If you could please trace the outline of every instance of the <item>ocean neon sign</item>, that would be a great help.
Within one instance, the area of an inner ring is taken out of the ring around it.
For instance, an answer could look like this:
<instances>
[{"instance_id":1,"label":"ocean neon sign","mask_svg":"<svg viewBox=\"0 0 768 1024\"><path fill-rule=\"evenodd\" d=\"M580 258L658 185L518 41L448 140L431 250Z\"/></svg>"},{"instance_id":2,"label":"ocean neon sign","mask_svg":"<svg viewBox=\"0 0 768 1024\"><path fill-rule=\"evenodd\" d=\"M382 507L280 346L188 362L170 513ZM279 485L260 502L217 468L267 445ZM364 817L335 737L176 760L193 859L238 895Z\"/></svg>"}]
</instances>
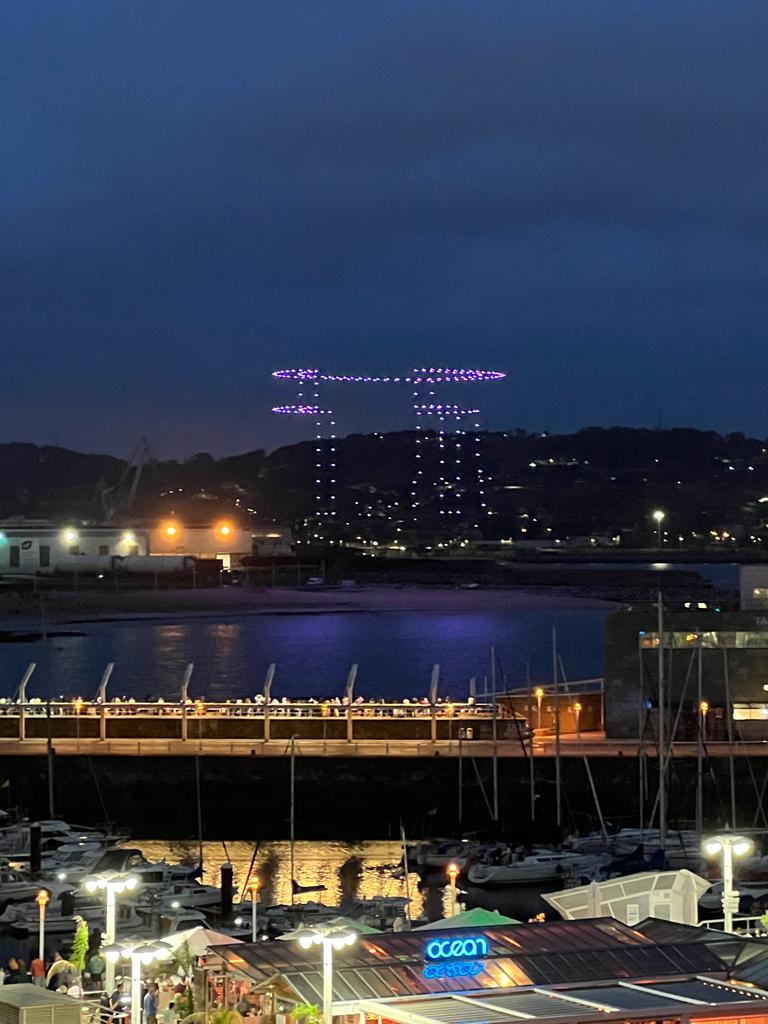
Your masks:
<instances>
[{"instance_id":1,"label":"ocean neon sign","mask_svg":"<svg viewBox=\"0 0 768 1024\"><path fill-rule=\"evenodd\" d=\"M423 977L427 979L461 977L471 977L480 973L486 964L480 959L487 956L489 951L488 942L484 936L471 936L466 936L432 940L425 945L424 952L425 958L428 962L423 971Z\"/></svg>"}]
</instances>

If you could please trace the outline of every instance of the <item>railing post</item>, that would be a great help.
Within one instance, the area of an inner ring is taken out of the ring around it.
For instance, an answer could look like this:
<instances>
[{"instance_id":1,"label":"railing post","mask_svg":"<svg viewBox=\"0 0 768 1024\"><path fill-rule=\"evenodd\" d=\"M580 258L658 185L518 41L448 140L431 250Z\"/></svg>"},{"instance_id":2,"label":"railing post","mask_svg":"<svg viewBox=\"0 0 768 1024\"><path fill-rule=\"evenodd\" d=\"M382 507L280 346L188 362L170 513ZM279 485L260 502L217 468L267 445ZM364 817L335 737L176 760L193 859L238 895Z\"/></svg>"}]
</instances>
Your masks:
<instances>
[{"instance_id":1,"label":"railing post","mask_svg":"<svg viewBox=\"0 0 768 1024\"><path fill-rule=\"evenodd\" d=\"M114 668L114 662L109 662L106 666L99 685L96 698L96 701L103 704L106 700L106 692L108 684Z\"/></svg>"},{"instance_id":2,"label":"railing post","mask_svg":"<svg viewBox=\"0 0 768 1024\"><path fill-rule=\"evenodd\" d=\"M32 662L28 665L20 682L18 690L19 722L19 739L22 740L26 739L26 705L27 701L26 692L26 688L36 668L36 663Z\"/></svg>"},{"instance_id":3,"label":"railing post","mask_svg":"<svg viewBox=\"0 0 768 1024\"><path fill-rule=\"evenodd\" d=\"M353 722L352 713L354 689L358 668L358 664L354 663L351 667L348 676L345 690L345 694L347 701L347 742L353 741Z\"/></svg>"},{"instance_id":4,"label":"railing post","mask_svg":"<svg viewBox=\"0 0 768 1024\"><path fill-rule=\"evenodd\" d=\"M270 704L272 683L273 683L276 667L275 663L270 663L266 674L263 692L264 700L263 709L264 707L264 723L263 727L264 733L264 741L268 742L270 739Z\"/></svg>"},{"instance_id":5,"label":"railing post","mask_svg":"<svg viewBox=\"0 0 768 1024\"><path fill-rule=\"evenodd\" d=\"M433 667L430 685L429 697L431 708L431 742L435 743L437 739L437 709L436 705L439 682L440 668L440 664L435 664Z\"/></svg>"}]
</instances>

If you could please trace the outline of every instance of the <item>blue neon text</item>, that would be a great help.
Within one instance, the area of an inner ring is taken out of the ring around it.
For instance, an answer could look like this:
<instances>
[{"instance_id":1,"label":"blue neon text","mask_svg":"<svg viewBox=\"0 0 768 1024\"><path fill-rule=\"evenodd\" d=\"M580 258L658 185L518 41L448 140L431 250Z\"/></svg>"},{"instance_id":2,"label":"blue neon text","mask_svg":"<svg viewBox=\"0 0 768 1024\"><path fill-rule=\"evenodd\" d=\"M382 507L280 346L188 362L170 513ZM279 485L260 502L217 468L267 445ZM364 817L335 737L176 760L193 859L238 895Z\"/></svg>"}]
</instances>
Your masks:
<instances>
[{"instance_id":1,"label":"blue neon text","mask_svg":"<svg viewBox=\"0 0 768 1024\"><path fill-rule=\"evenodd\" d=\"M474 976L480 973L484 968L484 963L480 961L462 961L458 962L438 963L427 964L423 971L423 975L424 979L461 977Z\"/></svg>"},{"instance_id":2,"label":"blue neon text","mask_svg":"<svg viewBox=\"0 0 768 1024\"><path fill-rule=\"evenodd\" d=\"M442 939L435 939L426 944L424 957L428 960L454 960L468 958L483 957L488 955L489 948L487 939L483 936L470 936ZM429 975L433 976L445 976L443 975Z\"/></svg>"}]
</instances>

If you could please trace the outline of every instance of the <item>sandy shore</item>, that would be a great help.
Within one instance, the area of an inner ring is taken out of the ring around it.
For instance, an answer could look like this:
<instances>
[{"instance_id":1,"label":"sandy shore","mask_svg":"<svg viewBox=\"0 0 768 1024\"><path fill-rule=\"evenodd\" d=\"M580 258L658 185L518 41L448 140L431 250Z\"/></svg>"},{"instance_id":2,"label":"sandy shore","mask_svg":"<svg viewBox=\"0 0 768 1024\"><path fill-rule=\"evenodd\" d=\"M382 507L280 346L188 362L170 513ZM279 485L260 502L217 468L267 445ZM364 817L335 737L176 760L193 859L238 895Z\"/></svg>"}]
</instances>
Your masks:
<instances>
[{"instance_id":1,"label":"sandy shore","mask_svg":"<svg viewBox=\"0 0 768 1024\"><path fill-rule=\"evenodd\" d=\"M366 587L352 590L336 589L234 588L121 592L48 592L45 597L47 617L51 624L127 618L157 618L243 614L304 614L419 611L464 613L498 611L615 609L617 605L607 601L576 597L566 593L513 588ZM36 601L12 607L0 604L0 626L5 629L40 628L40 615L34 612Z\"/></svg>"}]
</instances>

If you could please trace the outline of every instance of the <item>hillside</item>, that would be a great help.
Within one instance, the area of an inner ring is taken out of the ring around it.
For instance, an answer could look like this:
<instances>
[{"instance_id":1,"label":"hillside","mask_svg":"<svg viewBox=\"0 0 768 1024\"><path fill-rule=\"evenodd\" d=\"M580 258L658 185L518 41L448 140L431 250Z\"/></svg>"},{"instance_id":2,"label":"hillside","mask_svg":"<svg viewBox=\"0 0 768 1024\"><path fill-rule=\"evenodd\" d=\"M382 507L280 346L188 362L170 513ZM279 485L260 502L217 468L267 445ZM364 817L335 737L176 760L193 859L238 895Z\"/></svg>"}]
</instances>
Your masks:
<instances>
[{"instance_id":1,"label":"hillside","mask_svg":"<svg viewBox=\"0 0 768 1024\"><path fill-rule=\"evenodd\" d=\"M754 438L683 429L662 431L590 428L570 435L538 435L519 431L483 434L477 443L465 437L461 458L463 502L473 516L483 516L481 531L487 537L515 536L519 539L622 532L625 542L647 545L652 534L649 514L656 506L666 511L665 526L680 536L728 531L746 542L762 530L768 492L768 456L764 442ZM217 460L202 452L182 461L147 461L128 517L152 517L172 512L200 521L226 511L289 523L312 512L316 494L328 501L330 452L316 454L314 441L265 452L258 450ZM435 487L437 444L430 434L420 434L422 462L416 463L416 433L402 432L383 435L351 435L335 442L335 507L340 528L351 535L388 538L399 523L406 531L411 521L412 482L417 464L425 470L423 516L434 513L441 488ZM0 444L0 516L104 519L102 492L110 492L108 504L118 507L133 478L125 463L113 457L24 444ZM482 468L487 509L480 514L477 466Z\"/></svg>"}]
</instances>

